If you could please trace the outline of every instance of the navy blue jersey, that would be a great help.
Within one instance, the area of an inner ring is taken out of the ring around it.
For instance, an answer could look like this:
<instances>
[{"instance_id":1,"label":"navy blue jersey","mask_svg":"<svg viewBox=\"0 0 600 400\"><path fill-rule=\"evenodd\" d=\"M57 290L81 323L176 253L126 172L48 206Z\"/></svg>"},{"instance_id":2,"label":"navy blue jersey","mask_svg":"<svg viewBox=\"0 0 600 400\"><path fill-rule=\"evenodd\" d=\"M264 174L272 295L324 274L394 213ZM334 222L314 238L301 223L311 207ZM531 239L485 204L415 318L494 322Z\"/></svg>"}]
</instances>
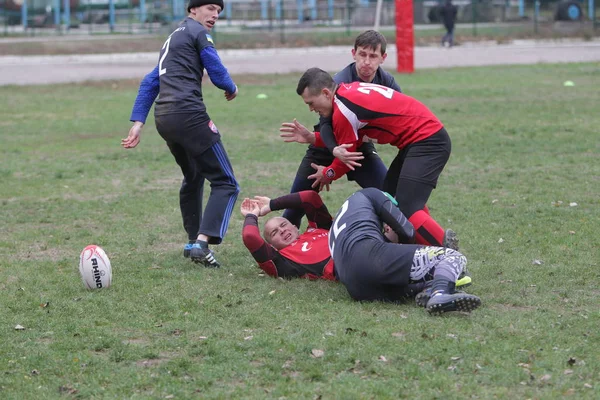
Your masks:
<instances>
[{"instance_id":1,"label":"navy blue jersey","mask_svg":"<svg viewBox=\"0 0 600 400\"><path fill-rule=\"evenodd\" d=\"M331 254L337 269L342 269L355 258L356 244L365 239L373 239L382 243L387 241L383 233L383 223L388 224L400 237L400 243L412 243L414 239L414 229L412 225L400 211L383 192L374 188L367 188L354 193L345 201L335 217L329 233L329 246ZM415 250L414 246L406 246L398 245L399 255L395 255L401 260L402 265L406 264L411 265ZM403 255L402 249L406 250Z\"/></svg>"},{"instance_id":2,"label":"navy blue jersey","mask_svg":"<svg viewBox=\"0 0 600 400\"><path fill-rule=\"evenodd\" d=\"M155 108L155 115L161 115L175 113L206 112L206 108L203 102L202 89L202 80L205 68L200 57L200 52L207 47L213 47L213 42L208 30L201 24L188 16L168 38L161 49L158 64L160 83L160 93Z\"/></svg>"},{"instance_id":3,"label":"navy blue jersey","mask_svg":"<svg viewBox=\"0 0 600 400\"><path fill-rule=\"evenodd\" d=\"M334 81L338 84L343 83L364 82L359 76L356 67L356 62L350 64L342 70L337 73L333 76ZM373 79L370 83L372 83L388 87L397 91L401 93L401 88L395 81L394 77L389 73L384 70L379 66Z\"/></svg>"}]
</instances>

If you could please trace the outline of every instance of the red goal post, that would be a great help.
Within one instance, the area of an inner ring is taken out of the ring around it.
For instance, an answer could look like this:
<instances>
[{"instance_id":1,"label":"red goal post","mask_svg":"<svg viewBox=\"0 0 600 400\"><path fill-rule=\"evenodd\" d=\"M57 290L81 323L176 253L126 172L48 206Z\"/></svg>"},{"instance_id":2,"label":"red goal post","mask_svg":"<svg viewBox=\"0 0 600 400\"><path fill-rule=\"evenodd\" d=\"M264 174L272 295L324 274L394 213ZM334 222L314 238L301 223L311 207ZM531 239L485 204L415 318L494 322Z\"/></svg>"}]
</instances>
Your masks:
<instances>
[{"instance_id":1,"label":"red goal post","mask_svg":"<svg viewBox=\"0 0 600 400\"><path fill-rule=\"evenodd\" d=\"M395 0L395 14L396 36L397 60L397 71L401 73L414 73L414 21L413 0Z\"/></svg>"}]
</instances>

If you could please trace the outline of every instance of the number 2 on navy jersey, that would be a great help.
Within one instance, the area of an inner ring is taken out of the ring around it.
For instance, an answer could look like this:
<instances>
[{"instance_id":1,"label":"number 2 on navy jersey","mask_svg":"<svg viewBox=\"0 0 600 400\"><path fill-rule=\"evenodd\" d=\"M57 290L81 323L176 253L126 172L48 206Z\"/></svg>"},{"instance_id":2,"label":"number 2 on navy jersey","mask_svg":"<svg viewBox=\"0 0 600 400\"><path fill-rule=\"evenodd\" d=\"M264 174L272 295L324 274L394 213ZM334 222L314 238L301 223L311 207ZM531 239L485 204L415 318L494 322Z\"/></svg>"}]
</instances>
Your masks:
<instances>
[{"instance_id":1,"label":"number 2 on navy jersey","mask_svg":"<svg viewBox=\"0 0 600 400\"><path fill-rule=\"evenodd\" d=\"M163 49L165 50L159 61L159 76L160 76L167 72L166 68L162 68L162 64L168 54L171 37L170 35L169 37L164 44L162 48Z\"/></svg>"},{"instance_id":2,"label":"number 2 on navy jersey","mask_svg":"<svg viewBox=\"0 0 600 400\"><path fill-rule=\"evenodd\" d=\"M375 91L383 96L388 99L392 98L394 91L393 89L383 86L375 84L362 82L358 84L360 86L357 90L360 92L368 95L371 94L371 91Z\"/></svg>"},{"instance_id":3,"label":"number 2 on navy jersey","mask_svg":"<svg viewBox=\"0 0 600 400\"><path fill-rule=\"evenodd\" d=\"M339 227L339 222L346 212L347 212L349 204L347 199L342 206L337 216L336 217L329 234L329 245L330 253L333 257L334 245L335 247L335 241L340 232L346 228L346 222Z\"/></svg>"}]
</instances>

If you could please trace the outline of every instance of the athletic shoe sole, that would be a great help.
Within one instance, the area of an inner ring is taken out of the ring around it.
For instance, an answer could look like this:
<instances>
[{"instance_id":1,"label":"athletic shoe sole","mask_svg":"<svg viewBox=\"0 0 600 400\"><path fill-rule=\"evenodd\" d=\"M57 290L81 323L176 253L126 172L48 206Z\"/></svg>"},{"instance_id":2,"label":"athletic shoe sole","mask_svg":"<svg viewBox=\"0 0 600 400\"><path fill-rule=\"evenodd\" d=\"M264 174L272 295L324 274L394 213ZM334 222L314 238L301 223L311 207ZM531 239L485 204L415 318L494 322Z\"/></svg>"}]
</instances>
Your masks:
<instances>
[{"instance_id":1,"label":"athletic shoe sole","mask_svg":"<svg viewBox=\"0 0 600 400\"><path fill-rule=\"evenodd\" d=\"M448 312L458 311L469 312L473 311L481 305L481 300L476 296L464 293L456 293L451 295L444 294L432 297L427 304L427 311L431 314L442 314Z\"/></svg>"}]
</instances>

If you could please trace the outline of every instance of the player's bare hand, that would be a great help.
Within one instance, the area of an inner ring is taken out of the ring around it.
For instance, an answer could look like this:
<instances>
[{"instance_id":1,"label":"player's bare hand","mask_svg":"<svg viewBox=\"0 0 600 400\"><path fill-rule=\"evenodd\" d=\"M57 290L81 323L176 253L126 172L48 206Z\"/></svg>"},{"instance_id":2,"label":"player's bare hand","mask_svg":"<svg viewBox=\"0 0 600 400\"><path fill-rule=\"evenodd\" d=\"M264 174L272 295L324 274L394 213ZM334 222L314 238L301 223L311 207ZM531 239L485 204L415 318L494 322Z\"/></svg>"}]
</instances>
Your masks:
<instances>
[{"instance_id":1,"label":"player's bare hand","mask_svg":"<svg viewBox=\"0 0 600 400\"><path fill-rule=\"evenodd\" d=\"M270 198L263 196L254 196L254 201L257 202L260 211L259 216L263 216L266 215L271 212L270 205Z\"/></svg>"},{"instance_id":2,"label":"player's bare hand","mask_svg":"<svg viewBox=\"0 0 600 400\"><path fill-rule=\"evenodd\" d=\"M291 142L306 143L315 144L315 136L314 132L309 131L306 127L301 124L294 118L293 122L285 122L281 124L280 130L281 134L280 135L284 140L284 142Z\"/></svg>"},{"instance_id":3,"label":"player's bare hand","mask_svg":"<svg viewBox=\"0 0 600 400\"><path fill-rule=\"evenodd\" d=\"M238 88L237 85L234 93L226 92L225 91L224 95L227 101L230 101L234 99L238 94Z\"/></svg>"},{"instance_id":4,"label":"player's bare hand","mask_svg":"<svg viewBox=\"0 0 600 400\"><path fill-rule=\"evenodd\" d=\"M125 149L134 148L139 144L141 138L140 137L142 129L144 125L141 121L136 121L129 131L127 138L121 140L121 144Z\"/></svg>"},{"instance_id":5,"label":"player's bare hand","mask_svg":"<svg viewBox=\"0 0 600 400\"><path fill-rule=\"evenodd\" d=\"M245 198L242 202L240 209L241 212L244 217L248 215L249 214L253 214L257 216L260 216L260 208L258 202L255 201L248 198Z\"/></svg>"},{"instance_id":6,"label":"player's bare hand","mask_svg":"<svg viewBox=\"0 0 600 400\"><path fill-rule=\"evenodd\" d=\"M352 144L342 144L336 147L335 147L333 151L333 155L345 164L345 165L352 170L355 170L355 167L361 167L361 164L357 161L364 159L364 156L362 152L351 152L346 149L352 147Z\"/></svg>"},{"instance_id":7,"label":"player's bare hand","mask_svg":"<svg viewBox=\"0 0 600 400\"><path fill-rule=\"evenodd\" d=\"M315 181L311 187L316 188L320 191L324 190L329 191L330 189L330 185L332 181L326 178L323 174L325 167L318 165L314 163L311 163L311 167L317 171L313 174L308 176L307 179L315 179Z\"/></svg>"}]
</instances>

